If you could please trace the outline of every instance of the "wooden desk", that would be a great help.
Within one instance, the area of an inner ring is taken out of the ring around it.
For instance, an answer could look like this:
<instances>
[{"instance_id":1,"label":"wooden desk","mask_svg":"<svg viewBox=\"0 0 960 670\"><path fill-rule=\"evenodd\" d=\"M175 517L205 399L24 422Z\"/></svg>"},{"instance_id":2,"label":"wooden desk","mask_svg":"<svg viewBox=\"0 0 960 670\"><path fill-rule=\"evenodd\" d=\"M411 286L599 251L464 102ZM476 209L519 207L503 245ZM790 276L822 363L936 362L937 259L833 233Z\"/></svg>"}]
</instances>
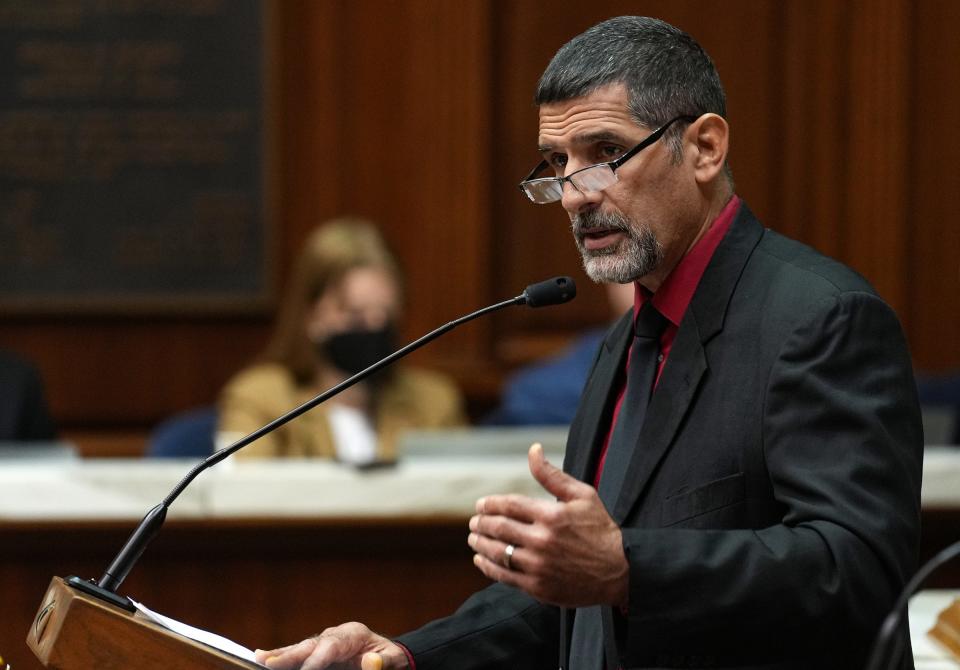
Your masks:
<instances>
[{"instance_id":1,"label":"wooden desk","mask_svg":"<svg viewBox=\"0 0 960 670\"><path fill-rule=\"evenodd\" d=\"M927 636L927 632L933 627L939 614L960 596L960 590L949 589L947 590L925 590L918 593L911 598L909 606L910 630L916 670L960 670L960 663L948 652Z\"/></svg>"},{"instance_id":2,"label":"wooden desk","mask_svg":"<svg viewBox=\"0 0 960 670\"><path fill-rule=\"evenodd\" d=\"M472 565L464 517L438 517L373 521L366 519L288 519L170 520L120 589L159 612L229 637L249 647L269 647L296 641L344 620L361 620L387 635L400 633L453 610L464 598L487 582ZM16 670L39 670L39 665L25 647L24 638L51 575L76 574L85 577L98 577L131 531L129 522L73 522L3 523L0 528L0 651Z\"/></svg>"}]
</instances>

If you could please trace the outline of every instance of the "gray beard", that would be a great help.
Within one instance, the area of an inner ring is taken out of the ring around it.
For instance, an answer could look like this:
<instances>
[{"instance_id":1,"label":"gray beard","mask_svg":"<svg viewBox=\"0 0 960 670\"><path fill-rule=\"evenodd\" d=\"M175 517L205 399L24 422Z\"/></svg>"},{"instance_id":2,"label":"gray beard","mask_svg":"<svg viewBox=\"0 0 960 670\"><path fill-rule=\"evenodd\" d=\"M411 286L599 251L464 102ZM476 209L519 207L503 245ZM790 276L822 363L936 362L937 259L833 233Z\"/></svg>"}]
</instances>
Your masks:
<instances>
[{"instance_id":1,"label":"gray beard","mask_svg":"<svg viewBox=\"0 0 960 670\"><path fill-rule=\"evenodd\" d=\"M599 283L629 283L653 272L663 260L663 249L652 230L646 226L633 224L628 218L619 213L604 213L598 210L592 210L585 213L576 215L572 222L574 238L581 255L584 269L592 281ZM624 233L624 238L619 244L599 250L587 250L584 245L585 234L596 229L615 230Z\"/></svg>"}]
</instances>

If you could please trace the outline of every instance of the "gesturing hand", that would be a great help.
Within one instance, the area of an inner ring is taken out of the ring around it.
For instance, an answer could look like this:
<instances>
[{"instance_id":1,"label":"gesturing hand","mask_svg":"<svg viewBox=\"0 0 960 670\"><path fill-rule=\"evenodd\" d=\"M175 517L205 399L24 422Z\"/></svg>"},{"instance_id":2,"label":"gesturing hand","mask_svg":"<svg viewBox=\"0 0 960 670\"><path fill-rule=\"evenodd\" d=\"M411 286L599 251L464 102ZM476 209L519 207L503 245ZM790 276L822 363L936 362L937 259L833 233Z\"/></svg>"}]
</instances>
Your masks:
<instances>
[{"instance_id":1,"label":"gesturing hand","mask_svg":"<svg viewBox=\"0 0 960 670\"><path fill-rule=\"evenodd\" d=\"M328 668L332 670L401 670L409 667L406 655L399 645L373 632L363 624L353 622L327 629L322 633L296 644L268 651L256 650L256 660L274 670L322 670Z\"/></svg>"},{"instance_id":2,"label":"gesturing hand","mask_svg":"<svg viewBox=\"0 0 960 670\"><path fill-rule=\"evenodd\" d=\"M547 461L539 444L534 444L528 452L529 470L542 487L556 497L556 501L538 500L519 495L494 495L477 500L476 515L471 518L468 542L475 551L474 564L489 578L519 588L540 601L568 607L586 606L599 604L626 605L628 589L628 565L623 551L621 531L607 512L594 488L568 475ZM508 558L508 546L515 547Z\"/></svg>"}]
</instances>

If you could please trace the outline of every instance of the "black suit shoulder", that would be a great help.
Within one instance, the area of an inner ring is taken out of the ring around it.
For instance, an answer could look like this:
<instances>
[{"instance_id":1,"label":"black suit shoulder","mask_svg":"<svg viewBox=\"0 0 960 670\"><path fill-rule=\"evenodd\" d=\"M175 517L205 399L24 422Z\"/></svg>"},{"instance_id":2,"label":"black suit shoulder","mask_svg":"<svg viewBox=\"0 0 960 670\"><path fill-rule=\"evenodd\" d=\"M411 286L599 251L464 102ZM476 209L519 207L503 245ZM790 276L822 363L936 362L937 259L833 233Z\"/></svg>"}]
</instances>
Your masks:
<instances>
[{"instance_id":1,"label":"black suit shoulder","mask_svg":"<svg viewBox=\"0 0 960 670\"><path fill-rule=\"evenodd\" d=\"M868 280L848 266L819 252L811 247L786 237L770 229L765 229L758 245L752 261L759 268L773 272L783 280L799 283L804 291L820 296L850 292L861 292L876 295L876 291Z\"/></svg>"}]
</instances>

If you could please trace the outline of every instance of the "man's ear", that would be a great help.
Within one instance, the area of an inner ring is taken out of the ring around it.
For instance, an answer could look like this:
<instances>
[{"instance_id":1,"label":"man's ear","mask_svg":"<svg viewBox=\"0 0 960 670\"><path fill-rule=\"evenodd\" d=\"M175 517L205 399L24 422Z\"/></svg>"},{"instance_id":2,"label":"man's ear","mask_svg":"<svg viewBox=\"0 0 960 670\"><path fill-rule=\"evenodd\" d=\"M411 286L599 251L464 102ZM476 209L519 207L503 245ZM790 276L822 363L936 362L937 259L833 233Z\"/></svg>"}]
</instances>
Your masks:
<instances>
[{"instance_id":1,"label":"man's ear","mask_svg":"<svg viewBox=\"0 0 960 670\"><path fill-rule=\"evenodd\" d=\"M729 145L729 126L724 118L716 114L709 113L702 116L692 123L686 135L696 148L696 153L694 161L695 179L701 183L710 183L722 173L727 156Z\"/></svg>"}]
</instances>

